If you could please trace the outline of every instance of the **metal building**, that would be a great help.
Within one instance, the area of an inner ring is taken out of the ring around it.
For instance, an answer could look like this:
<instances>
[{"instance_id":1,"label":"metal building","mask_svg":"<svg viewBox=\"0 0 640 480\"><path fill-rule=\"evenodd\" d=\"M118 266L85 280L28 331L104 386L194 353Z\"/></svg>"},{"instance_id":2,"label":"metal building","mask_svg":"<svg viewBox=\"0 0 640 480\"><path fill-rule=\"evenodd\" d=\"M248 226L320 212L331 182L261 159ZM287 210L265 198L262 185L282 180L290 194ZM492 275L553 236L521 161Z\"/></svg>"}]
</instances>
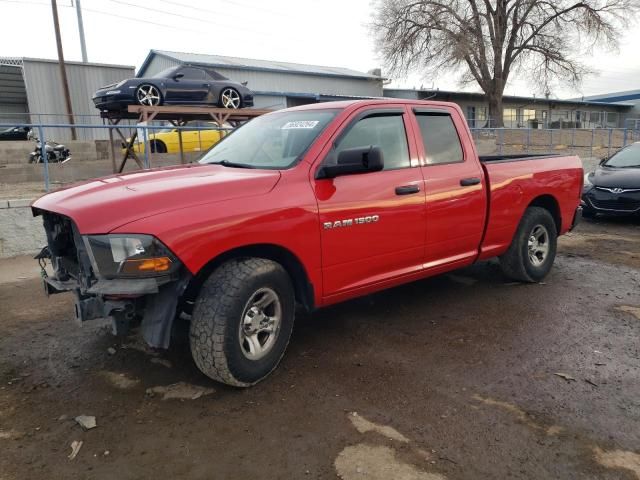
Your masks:
<instances>
[{"instance_id":1,"label":"metal building","mask_svg":"<svg viewBox=\"0 0 640 480\"><path fill-rule=\"evenodd\" d=\"M0 123L70 123L66 112L59 66L56 60L25 58L0 58ZM92 102L92 95L99 87L133 77L135 70L133 66L114 65L93 63L65 62L75 123L103 124ZM92 140L98 138L109 138L105 131L94 129L77 129L78 140ZM47 137L67 141L70 137L70 131L66 129L47 128Z\"/></svg>"},{"instance_id":2,"label":"metal building","mask_svg":"<svg viewBox=\"0 0 640 480\"><path fill-rule=\"evenodd\" d=\"M571 99L550 99L542 97L529 97L504 95L503 100L503 120L505 128L549 128L553 129L564 128L622 128L631 107L627 104L602 101ZM424 100L429 99L456 103L462 108L470 128L494 127L488 122L488 104L484 94L477 92L447 91L441 90L384 88L384 97Z\"/></svg>"},{"instance_id":3,"label":"metal building","mask_svg":"<svg viewBox=\"0 0 640 480\"><path fill-rule=\"evenodd\" d=\"M379 68L366 73L346 68L302 64L224 56L151 50L137 73L138 77L151 76L167 68L185 64L206 66L235 81L245 82L255 95L254 100L256 108L264 108L277 109L311 103L357 97L381 97L383 93L383 80Z\"/></svg>"}]
</instances>

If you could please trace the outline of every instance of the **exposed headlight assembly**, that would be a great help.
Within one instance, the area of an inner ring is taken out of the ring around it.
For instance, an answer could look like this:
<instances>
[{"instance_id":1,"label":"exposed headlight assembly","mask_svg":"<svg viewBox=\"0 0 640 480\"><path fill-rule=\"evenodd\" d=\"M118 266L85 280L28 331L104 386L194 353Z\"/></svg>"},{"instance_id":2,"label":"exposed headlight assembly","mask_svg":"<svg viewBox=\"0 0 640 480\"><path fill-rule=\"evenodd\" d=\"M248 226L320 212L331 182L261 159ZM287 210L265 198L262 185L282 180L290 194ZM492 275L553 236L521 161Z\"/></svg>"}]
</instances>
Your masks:
<instances>
[{"instance_id":1,"label":"exposed headlight assembly","mask_svg":"<svg viewBox=\"0 0 640 480\"><path fill-rule=\"evenodd\" d=\"M594 172L592 172L584 175L583 186L583 193L587 192L593 188L593 182L592 184Z\"/></svg>"},{"instance_id":2,"label":"exposed headlight assembly","mask_svg":"<svg viewBox=\"0 0 640 480\"><path fill-rule=\"evenodd\" d=\"M94 267L103 278L145 278L169 275L177 270L179 263L173 254L158 240L154 236L133 234L117 235L93 235L85 236L85 243Z\"/></svg>"}]
</instances>

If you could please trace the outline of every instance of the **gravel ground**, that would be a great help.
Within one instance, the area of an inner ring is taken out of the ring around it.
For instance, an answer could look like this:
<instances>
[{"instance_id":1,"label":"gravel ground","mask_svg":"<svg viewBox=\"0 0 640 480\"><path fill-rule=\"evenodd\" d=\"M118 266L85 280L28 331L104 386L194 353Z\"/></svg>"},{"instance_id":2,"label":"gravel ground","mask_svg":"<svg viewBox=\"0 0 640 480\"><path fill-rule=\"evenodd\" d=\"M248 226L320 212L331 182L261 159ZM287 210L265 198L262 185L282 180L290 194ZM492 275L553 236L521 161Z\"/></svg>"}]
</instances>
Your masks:
<instances>
[{"instance_id":1,"label":"gravel ground","mask_svg":"<svg viewBox=\"0 0 640 480\"><path fill-rule=\"evenodd\" d=\"M251 389L237 390L210 381L198 371L190 357L185 325L179 326L170 352L148 350L133 337L117 340L101 322L79 328L71 321L72 303L68 294L44 298L31 259L0 260L0 480L68 478L85 479L191 478L196 479L280 478L363 479L640 479L640 222L603 221L582 223L573 234L562 239L556 265L545 283L526 285L506 281L493 261L328 308L299 318L288 351L281 365L269 379ZM97 426L86 431L73 419L79 415L95 416ZM74 441L78 454L69 460Z\"/></svg>"}]
</instances>

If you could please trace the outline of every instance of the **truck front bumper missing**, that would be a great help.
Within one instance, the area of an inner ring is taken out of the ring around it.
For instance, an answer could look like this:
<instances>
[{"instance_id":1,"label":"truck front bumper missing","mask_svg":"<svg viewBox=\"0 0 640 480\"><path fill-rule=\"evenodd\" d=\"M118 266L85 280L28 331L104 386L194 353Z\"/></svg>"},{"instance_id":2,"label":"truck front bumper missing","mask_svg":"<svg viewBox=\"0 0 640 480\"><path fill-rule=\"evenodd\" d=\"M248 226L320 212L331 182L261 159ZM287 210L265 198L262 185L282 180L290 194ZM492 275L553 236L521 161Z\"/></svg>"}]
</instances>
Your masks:
<instances>
[{"instance_id":1,"label":"truck front bumper missing","mask_svg":"<svg viewBox=\"0 0 640 480\"><path fill-rule=\"evenodd\" d=\"M74 294L74 310L75 320L80 324L95 319L110 318L114 335L127 335L135 319L141 318L141 332L146 342L152 347L169 348L172 324L176 314L178 302L190 279L190 275L183 274L179 279L159 285L156 279L101 280L84 292L79 288L79 284L72 280L63 281L47 276L43 277L45 293L49 295L70 291Z\"/></svg>"}]
</instances>

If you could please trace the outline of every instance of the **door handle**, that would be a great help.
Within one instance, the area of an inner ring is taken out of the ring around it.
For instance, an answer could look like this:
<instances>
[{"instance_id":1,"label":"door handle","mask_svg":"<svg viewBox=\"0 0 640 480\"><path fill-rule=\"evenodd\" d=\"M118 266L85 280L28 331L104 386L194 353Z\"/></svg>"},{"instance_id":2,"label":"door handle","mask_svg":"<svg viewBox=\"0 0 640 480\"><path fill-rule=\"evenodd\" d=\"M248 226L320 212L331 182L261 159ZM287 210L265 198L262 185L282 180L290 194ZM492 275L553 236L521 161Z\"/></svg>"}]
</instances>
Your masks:
<instances>
[{"instance_id":1,"label":"door handle","mask_svg":"<svg viewBox=\"0 0 640 480\"><path fill-rule=\"evenodd\" d=\"M406 185L404 186L400 186L395 188L395 191L396 195L406 195L418 193L421 189L416 185Z\"/></svg>"},{"instance_id":2,"label":"door handle","mask_svg":"<svg viewBox=\"0 0 640 480\"><path fill-rule=\"evenodd\" d=\"M468 178L462 179L460 181L460 185L464 187L469 186L477 185L481 183L481 179L477 177L472 177Z\"/></svg>"}]
</instances>

